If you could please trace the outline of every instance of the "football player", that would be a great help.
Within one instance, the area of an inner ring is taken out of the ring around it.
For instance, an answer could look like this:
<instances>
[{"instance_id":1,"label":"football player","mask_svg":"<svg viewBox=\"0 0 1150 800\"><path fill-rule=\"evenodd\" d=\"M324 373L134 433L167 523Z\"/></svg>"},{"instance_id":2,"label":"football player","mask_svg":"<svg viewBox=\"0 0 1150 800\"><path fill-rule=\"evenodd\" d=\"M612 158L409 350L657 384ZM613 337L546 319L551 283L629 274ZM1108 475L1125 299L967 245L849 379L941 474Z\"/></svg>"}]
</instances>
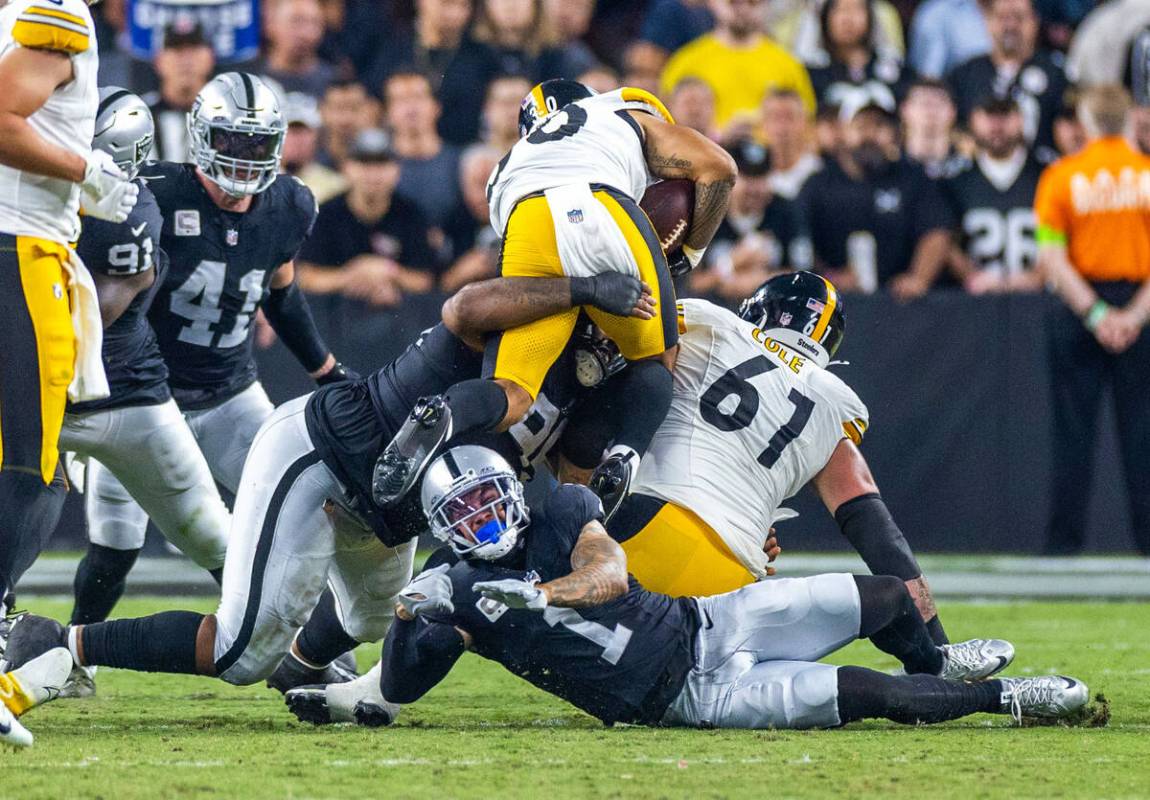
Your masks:
<instances>
[{"instance_id":1,"label":"football player","mask_svg":"<svg viewBox=\"0 0 1150 800\"><path fill-rule=\"evenodd\" d=\"M168 372L146 315L164 280L168 260L159 245L164 219L151 191L140 181L139 200L128 219L120 223L86 220L76 250L94 274L101 309L106 325L102 354L111 392L107 399L68 405L59 448L87 459L84 490L90 545L76 572L73 624L104 620L123 593L125 577L144 543L144 528L136 524L130 506L126 525L118 495L121 484L170 541L220 581L226 548L229 516L196 440L171 396L166 380ZM125 173L134 178L151 147L154 129L151 113L140 97L118 87L102 87L93 147L108 153ZM73 691L87 695L94 690L90 675L74 675ZM116 475L111 492L106 484Z\"/></svg>"},{"instance_id":2,"label":"football player","mask_svg":"<svg viewBox=\"0 0 1150 800\"><path fill-rule=\"evenodd\" d=\"M461 369L478 375L481 356L437 325L392 364L366 378L332 385L279 406L261 428L243 470L229 534L220 606L214 615L172 610L145 617L71 626L66 632L53 620L26 614L12 627L6 657L17 670L60 651L79 666L114 666L139 670L214 675L231 684L247 685L268 677L290 650L296 633L312 614L327 583L332 589L337 620L332 635L345 638L339 653L361 642L382 640L392 622L395 593L410 580L415 544L402 506L383 510L370 505L370 475L377 452L397 429L418 397L437 392L459 379ZM544 280L496 281L486 294L495 298L494 307L507 311L490 319L492 326L510 327L572 308L574 296L602 297L606 308L650 316L637 279L612 273L585 278ZM50 699L50 694L26 684L23 693L25 707Z\"/></svg>"},{"instance_id":3,"label":"football player","mask_svg":"<svg viewBox=\"0 0 1150 800\"><path fill-rule=\"evenodd\" d=\"M668 406L671 380L669 372L677 339L671 275L656 231L636 203L655 178L686 178L695 182L695 206L683 249L683 272L697 264L723 217L736 171L732 158L720 147L692 129L676 125L661 101L644 91L627 87L600 96L576 81L550 80L536 86L520 106L520 139L497 166L487 184L492 226L502 235L501 275L529 277L586 276L615 271L641 278L652 288L659 315L650 319L620 318L587 307L586 311L633 365L626 371L624 395L645 398L628 409L628 422L597 476L598 489L614 503L621 498L634 467ZM409 421L381 455L373 489L380 504L397 503L414 485L423 467L450 436L481 430L502 430L519 421L535 398L548 369L563 350L576 325L580 309L575 309L499 333L487 344L486 379L473 379L414 409Z\"/></svg>"},{"instance_id":4,"label":"football player","mask_svg":"<svg viewBox=\"0 0 1150 800\"><path fill-rule=\"evenodd\" d=\"M628 574L626 553L602 528L603 506L589 489L569 484L556 487L541 509L528 510L520 484L504 459L483 447L463 446L449 449L427 468L420 497L435 536L451 545L433 554L425 571L400 592L393 626L385 643L380 692L392 703L414 703L447 675L460 656L469 649L605 722L708 728L825 728L871 717L909 724L936 723L980 712L1054 718L1068 716L1087 703L1087 686L1063 676L987 680L1010 662L989 652L1011 652L1008 642L967 642L944 650L933 643L903 582L894 577L835 574L758 583L712 598L675 598L646 590ZM813 663L859 637L901 660L907 674L894 676L866 668Z\"/></svg>"},{"instance_id":5,"label":"football player","mask_svg":"<svg viewBox=\"0 0 1150 800\"><path fill-rule=\"evenodd\" d=\"M58 469L58 437L67 399L86 400L106 395L107 387L100 360L100 320L85 267L67 246L79 236L81 205L89 217L123 221L136 201L137 189L103 152L91 149L97 103L97 41L88 3L81 0L11 0L0 9L0 211L0 336L6 355L0 362L0 557L0 619L10 603L9 592L35 559L58 521L66 487ZM32 736L13 719L7 703L0 705L0 741L25 747ZM0 695L8 696L7 687L0 683ZM73 317L83 335L76 336Z\"/></svg>"},{"instance_id":6,"label":"football player","mask_svg":"<svg viewBox=\"0 0 1150 800\"><path fill-rule=\"evenodd\" d=\"M317 207L309 190L297 179L277 174L286 125L275 93L257 77L243 73L224 73L203 87L188 117L193 164L159 162L142 165L139 173L157 199L164 222L160 244L171 264L147 314L169 372L167 384L217 482L236 494L244 461L256 433L273 408L257 377L252 351L252 316L262 308L273 328L314 380L321 385L346 379L350 372L337 363L318 333L304 297L295 283L293 260L314 222ZM148 514L113 475L103 475L98 498L120 544L143 542ZM101 593L80 590L74 615L79 619L102 619L107 599L87 600ZM101 560L99 574L102 582L121 582L131 565L131 556ZM217 554L192 553L201 562L213 561ZM182 453L177 459L193 463L199 457Z\"/></svg>"}]
</instances>

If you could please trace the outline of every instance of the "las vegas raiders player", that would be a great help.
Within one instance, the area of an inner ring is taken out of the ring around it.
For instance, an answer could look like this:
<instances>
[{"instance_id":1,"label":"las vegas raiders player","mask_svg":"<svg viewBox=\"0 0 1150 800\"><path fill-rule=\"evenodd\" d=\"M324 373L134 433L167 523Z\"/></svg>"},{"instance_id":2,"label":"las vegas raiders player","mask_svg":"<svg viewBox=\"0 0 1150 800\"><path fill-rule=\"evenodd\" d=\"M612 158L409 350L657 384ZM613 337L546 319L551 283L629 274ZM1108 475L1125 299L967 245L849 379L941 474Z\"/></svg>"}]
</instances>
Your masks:
<instances>
[{"instance_id":1,"label":"las vegas raiders player","mask_svg":"<svg viewBox=\"0 0 1150 800\"><path fill-rule=\"evenodd\" d=\"M86 220L76 249L94 275L104 318L119 316L105 331L102 353L111 393L107 399L68 405L59 447L88 459L84 489L90 544L75 578L76 603L71 620L76 624L104 620L122 594L126 575L144 542L144 529L121 516L124 507L117 500L122 485L170 541L219 580L224 562L229 518L204 457L168 389L166 367L146 315L164 279L168 261L159 246L163 217L152 194L141 181L139 200L125 223ZM125 173L134 177L151 147L154 127L150 111L139 97L119 87L101 88L93 147L107 152ZM79 676L73 687L91 691L90 679ZM108 480L116 482L109 493Z\"/></svg>"},{"instance_id":2,"label":"las vegas raiders player","mask_svg":"<svg viewBox=\"0 0 1150 800\"><path fill-rule=\"evenodd\" d=\"M429 558L429 567L398 595L397 620L385 642L380 692L393 703L412 703L441 681L468 648L610 725L618 722L685 727L754 728L834 727L869 717L911 724L940 722L979 712L1050 717L1064 717L1087 703L1087 686L1076 680L1059 676L985 680L1006 666L1009 660L991 656L981 642L961 643L946 651L934 644L903 583L895 577L838 574L762 582L712 598L675 598L645 590L628 572L625 553L603 528L601 501L584 486L559 485L540 509L527 510L521 486L506 461L486 448L466 446L448 450L427 469L420 497L435 536L450 544ZM813 663L859 637L901 660L907 675L895 676L858 667Z\"/></svg>"},{"instance_id":3,"label":"las vegas raiders player","mask_svg":"<svg viewBox=\"0 0 1150 800\"><path fill-rule=\"evenodd\" d=\"M326 584L332 589L340 633L351 643L381 640L391 624L395 594L410 578L415 546L402 518L370 505L370 471L382 443L389 440L419 396L436 392L458 379L459 369L479 370L479 355L437 326L394 363L366 378L330 386L279 406L259 431L240 480L225 563L221 602L215 615L173 610L141 618L71 626L67 632L46 618L26 614L13 628L5 655L17 669L40 655L67 646L76 664L216 676L232 684L249 685L270 675L289 650L296 632L313 613ZM650 297L642 298L639 281L615 273L577 279L499 281L483 294L496 298L492 307L507 313L490 317L492 325L503 327L524 324L581 304L573 298L604 298L604 308L649 317ZM32 704L52 699L43 693L28 701Z\"/></svg>"},{"instance_id":4,"label":"las vegas raiders player","mask_svg":"<svg viewBox=\"0 0 1150 800\"><path fill-rule=\"evenodd\" d=\"M1037 250L1033 204L1039 178L1046 164L1026 148L1022 114L1015 100L987 97L974 108L970 116L970 128L977 146L976 154L959 172L943 181L943 191L961 225L961 240L952 249L951 267L971 293L1021 289L1038 290L1042 280L1034 269Z\"/></svg>"},{"instance_id":5,"label":"las vegas raiders player","mask_svg":"<svg viewBox=\"0 0 1150 800\"><path fill-rule=\"evenodd\" d=\"M316 204L310 192L299 180L277 174L286 125L274 92L257 77L244 73L224 73L203 87L188 117L193 164L158 162L144 165L139 172L155 196L165 220L160 244L170 260L168 275L157 292L148 317L169 370L168 385L218 483L235 493L247 453L258 429L274 408L258 380L252 352L252 317L261 307L275 331L320 385L348 378L348 371L338 364L318 334L305 300L294 280L293 258L315 222ZM103 495L118 505L121 529L145 529L148 515L110 478Z\"/></svg>"}]
</instances>

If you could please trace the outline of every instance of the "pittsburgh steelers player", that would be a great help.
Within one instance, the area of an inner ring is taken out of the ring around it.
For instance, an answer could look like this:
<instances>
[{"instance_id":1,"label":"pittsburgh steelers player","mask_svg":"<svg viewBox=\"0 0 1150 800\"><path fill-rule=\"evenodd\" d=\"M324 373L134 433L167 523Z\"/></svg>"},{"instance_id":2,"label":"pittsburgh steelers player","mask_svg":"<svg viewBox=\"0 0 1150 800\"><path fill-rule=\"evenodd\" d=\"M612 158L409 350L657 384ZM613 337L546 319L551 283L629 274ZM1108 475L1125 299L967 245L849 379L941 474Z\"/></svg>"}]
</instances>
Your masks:
<instances>
[{"instance_id":1,"label":"pittsburgh steelers player","mask_svg":"<svg viewBox=\"0 0 1150 800\"><path fill-rule=\"evenodd\" d=\"M0 361L0 618L17 580L35 559L59 517L64 491L62 479L57 480L57 441L67 399L88 400L108 394L99 356L101 328L89 274L67 246L80 235L79 211L100 219L124 221L136 201L137 189L104 153L91 149L97 103L97 51L95 29L87 4L81 0L12 0L0 8L0 208L0 332L5 354ZM32 738L11 716L24 710L7 678L0 677L0 741L27 746Z\"/></svg>"},{"instance_id":2,"label":"pittsburgh steelers player","mask_svg":"<svg viewBox=\"0 0 1150 800\"><path fill-rule=\"evenodd\" d=\"M610 316L588 306L585 311L630 361L622 393L645 400L630 405L623 433L591 481L613 506L622 496L639 459L667 409L671 391L671 371L678 334L673 307L672 273L695 266L724 216L736 169L732 158L719 146L686 126L677 126L659 99L639 89L625 88L599 95L575 81L550 80L536 86L520 106L520 139L494 169L487 186L493 228L502 236L501 275L505 277L584 277L614 270L640 278L652 288L659 315L648 320ZM373 490L379 504L396 504L415 484L422 469L450 437L478 430L503 430L520 420L537 395L545 374L568 342L581 310L574 309L496 334L487 342L485 377L464 382L414 408L410 419L379 457ZM655 178L691 179L695 184L695 205L680 264L669 268L655 230L637 203Z\"/></svg>"}]
</instances>

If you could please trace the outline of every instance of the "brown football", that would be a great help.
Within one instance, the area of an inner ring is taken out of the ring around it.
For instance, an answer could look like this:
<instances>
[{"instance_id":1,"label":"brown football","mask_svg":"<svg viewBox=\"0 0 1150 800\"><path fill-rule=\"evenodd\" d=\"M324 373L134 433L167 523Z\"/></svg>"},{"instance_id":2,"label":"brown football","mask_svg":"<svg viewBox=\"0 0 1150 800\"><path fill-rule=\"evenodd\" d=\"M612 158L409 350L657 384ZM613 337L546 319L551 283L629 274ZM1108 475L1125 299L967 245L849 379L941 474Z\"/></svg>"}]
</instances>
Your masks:
<instances>
[{"instance_id":1,"label":"brown football","mask_svg":"<svg viewBox=\"0 0 1150 800\"><path fill-rule=\"evenodd\" d=\"M648 187L640 203L641 207L651 221L658 235L664 251L668 256L676 252L682 247L691 223L695 199L695 186L693 181L685 179L673 179L659 182Z\"/></svg>"}]
</instances>

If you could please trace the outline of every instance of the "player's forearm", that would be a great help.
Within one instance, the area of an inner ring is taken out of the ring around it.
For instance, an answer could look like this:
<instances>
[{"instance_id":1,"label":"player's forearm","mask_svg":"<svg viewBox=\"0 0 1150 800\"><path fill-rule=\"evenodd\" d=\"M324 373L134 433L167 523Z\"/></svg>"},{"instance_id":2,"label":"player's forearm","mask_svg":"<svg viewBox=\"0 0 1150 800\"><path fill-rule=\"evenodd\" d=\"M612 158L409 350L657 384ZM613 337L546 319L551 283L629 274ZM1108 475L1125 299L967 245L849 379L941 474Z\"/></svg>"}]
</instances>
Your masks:
<instances>
[{"instance_id":1,"label":"player's forearm","mask_svg":"<svg viewBox=\"0 0 1150 800\"><path fill-rule=\"evenodd\" d=\"M390 701L403 704L415 702L441 681L447 675L466 648L467 642L461 631L448 624L419 619L407 620L399 618L392 624L383 649L383 661L380 682L381 694Z\"/></svg>"},{"instance_id":2,"label":"player's forearm","mask_svg":"<svg viewBox=\"0 0 1150 800\"><path fill-rule=\"evenodd\" d=\"M84 178L86 163L82 156L46 141L34 130L25 118L11 112L2 112L0 116L0 164L16 169L39 175L80 183Z\"/></svg>"},{"instance_id":3,"label":"player's forearm","mask_svg":"<svg viewBox=\"0 0 1150 800\"><path fill-rule=\"evenodd\" d=\"M263 307L265 315L272 328L309 374L313 377L319 377L335 364L334 357L319 333L303 293L294 282L285 287L271 289Z\"/></svg>"},{"instance_id":4,"label":"player's forearm","mask_svg":"<svg viewBox=\"0 0 1150 800\"><path fill-rule=\"evenodd\" d=\"M695 250L701 250L708 246L713 236L726 216L730 194L734 184L734 174L707 174L695 183L695 200L691 227L684 244Z\"/></svg>"},{"instance_id":5,"label":"player's forearm","mask_svg":"<svg viewBox=\"0 0 1150 800\"><path fill-rule=\"evenodd\" d=\"M114 277L98 274L92 276L96 289L103 327L106 329L121 316L139 293L151 286L155 278L155 271L150 269L138 274L126 277Z\"/></svg>"},{"instance_id":6,"label":"player's forearm","mask_svg":"<svg viewBox=\"0 0 1150 800\"><path fill-rule=\"evenodd\" d=\"M568 575L540 585L538 588L546 593L549 605L574 608L597 606L622 596L628 589L628 584L625 555L617 543L604 533L590 536L582 535L572 554L573 571Z\"/></svg>"},{"instance_id":7,"label":"player's forearm","mask_svg":"<svg viewBox=\"0 0 1150 800\"><path fill-rule=\"evenodd\" d=\"M445 302L442 312L443 320L449 330L464 339L477 337L481 339L486 333L517 327L571 309L573 305L569 278L535 278L513 277L492 279L466 285Z\"/></svg>"}]
</instances>

